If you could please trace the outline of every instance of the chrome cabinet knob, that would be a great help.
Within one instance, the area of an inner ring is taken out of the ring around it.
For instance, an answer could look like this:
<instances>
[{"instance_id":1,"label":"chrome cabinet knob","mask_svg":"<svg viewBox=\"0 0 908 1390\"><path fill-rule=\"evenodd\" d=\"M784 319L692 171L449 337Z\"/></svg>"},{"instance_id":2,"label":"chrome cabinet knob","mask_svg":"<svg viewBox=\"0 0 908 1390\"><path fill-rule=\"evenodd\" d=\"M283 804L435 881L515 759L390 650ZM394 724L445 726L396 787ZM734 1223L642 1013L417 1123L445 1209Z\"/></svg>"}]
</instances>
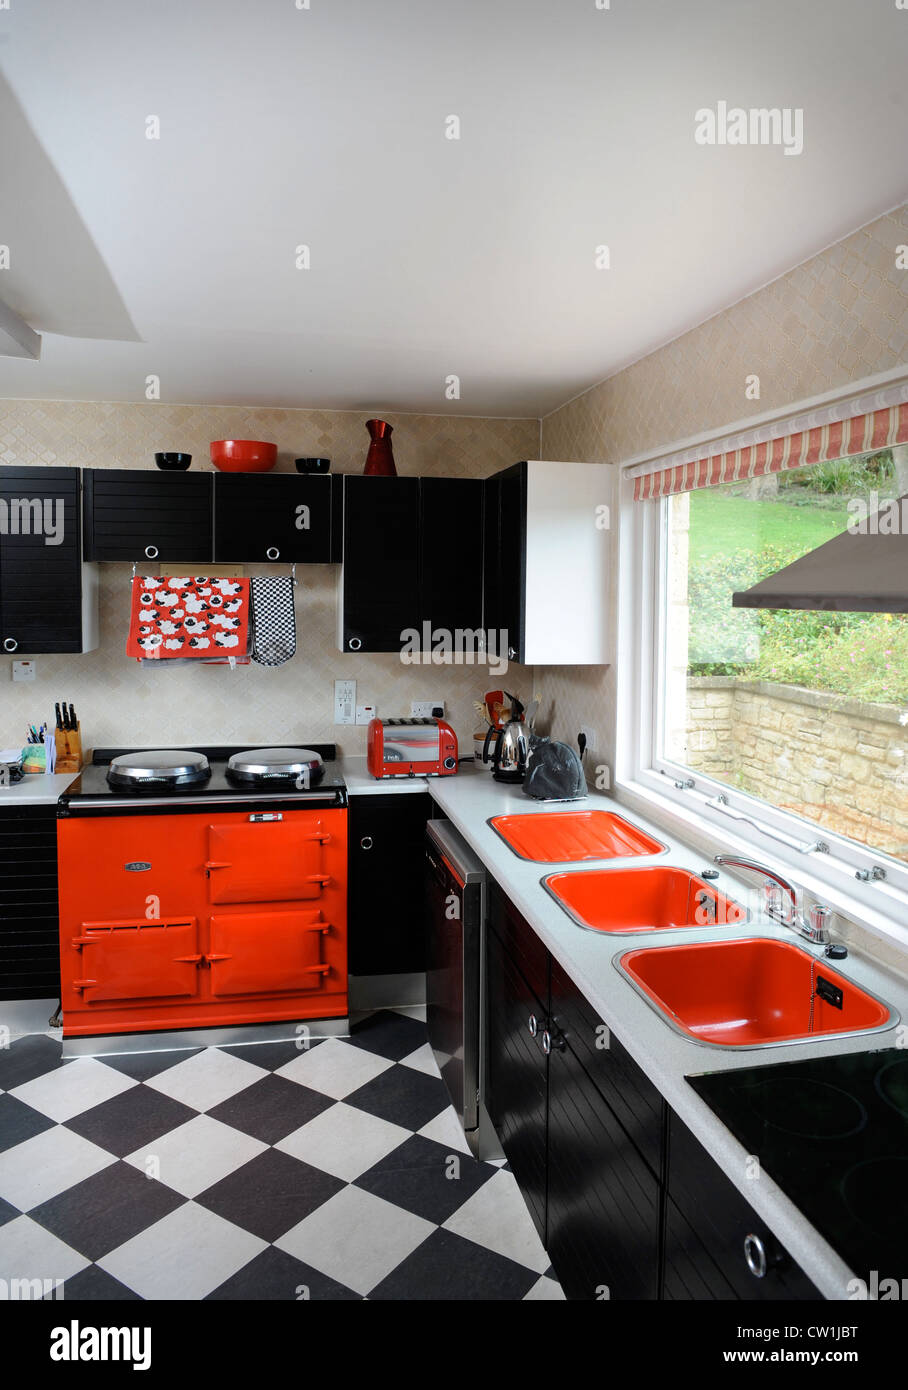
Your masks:
<instances>
[{"instance_id":1,"label":"chrome cabinet knob","mask_svg":"<svg viewBox=\"0 0 908 1390\"><path fill-rule=\"evenodd\" d=\"M362 643L361 638L354 637L349 639L348 645L350 650L357 651L361 649Z\"/></svg>"},{"instance_id":2,"label":"chrome cabinet knob","mask_svg":"<svg viewBox=\"0 0 908 1390\"><path fill-rule=\"evenodd\" d=\"M148 558L153 559L158 557L159 553L158 546L150 545L145 547L145 556Z\"/></svg>"},{"instance_id":3,"label":"chrome cabinet knob","mask_svg":"<svg viewBox=\"0 0 908 1390\"><path fill-rule=\"evenodd\" d=\"M529 1034L532 1038L536 1038L538 1031L538 1021L535 1014L529 1016L527 1027Z\"/></svg>"},{"instance_id":4,"label":"chrome cabinet knob","mask_svg":"<svg viewBox=\"0 0 908 1390\"><path fill-rule=\"evenodd\" d=\"M374 844L373 837L367 835L361 838L360 845L363 850L371 850Z\"/></svg>"},{"instance_id":5,"label":"chrome cabinet knob","mask_svg":"<svg viewBox=\"0 0 908 1390\"><path fill-rule=\"evenodd\" d=\"M266 549L266 558L270 560L275 560L279 559L280 552L277 547L272 546Z\"/></svg>"},{"instance_id":6,"label":"chrome cabinet knob","mask_svg":"<svg viewBox=\"0 0 908 1390\"><path fill-rule=\"evenodd\" d=\"M18 646L17 640L13 638L6 638L3 643L3 647L8 653L16 650Z\"/></svg>"}]
</instances>

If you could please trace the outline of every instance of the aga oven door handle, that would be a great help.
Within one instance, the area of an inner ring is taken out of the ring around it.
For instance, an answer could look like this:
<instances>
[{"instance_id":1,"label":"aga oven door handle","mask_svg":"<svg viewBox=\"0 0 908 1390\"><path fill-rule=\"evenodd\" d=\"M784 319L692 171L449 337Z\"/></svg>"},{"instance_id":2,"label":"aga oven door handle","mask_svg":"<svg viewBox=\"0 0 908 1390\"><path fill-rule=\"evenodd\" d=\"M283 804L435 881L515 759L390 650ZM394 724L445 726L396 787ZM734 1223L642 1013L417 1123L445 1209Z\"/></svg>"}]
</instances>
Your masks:
<instances>
[{"instance_id":1,"label":"aga oven door handle","mask_svg":"<svg viewBox=\"0 0 908 1390\"><path fill-rule=\"evenodd\" d=\"M206 873L206 877L210 877L212 870L228 868L232 867L232 862L228 861L205 861L204 865Z\"/></svg>"}]
</instances>

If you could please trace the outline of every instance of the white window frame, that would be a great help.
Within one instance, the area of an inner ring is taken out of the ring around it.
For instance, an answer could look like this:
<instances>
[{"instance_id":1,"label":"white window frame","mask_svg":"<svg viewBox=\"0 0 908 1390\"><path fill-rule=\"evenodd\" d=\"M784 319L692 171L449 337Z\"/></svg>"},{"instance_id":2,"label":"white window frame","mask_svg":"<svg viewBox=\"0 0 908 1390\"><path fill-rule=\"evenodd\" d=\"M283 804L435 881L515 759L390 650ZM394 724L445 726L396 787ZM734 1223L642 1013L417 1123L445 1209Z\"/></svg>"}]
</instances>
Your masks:
<instances>
[{"instance_id":1,"label":"white window frame","mask_svg":"<svg viewBox=\"0 0 908 1390\"><path fill-rule=\"evenodd\" d=\"M811 898L821 901L880 936L908 946L908 865L880 851L875 851L701 773L659 757L657 738L662 699L661 676L669 498L638 502L633 499L633 480L625 473L621 479L619 505L619 556L615 795L695 845L710 852L735 851L784 873ZM746 815L753 824L742 824L709 802L720 794L726 798L728 810ZM886 880L862 882L855 878L857 870L884 867ZM792 842L806 843L825 841L829 853L800 853Z\"/></svg>"}]
</instances>

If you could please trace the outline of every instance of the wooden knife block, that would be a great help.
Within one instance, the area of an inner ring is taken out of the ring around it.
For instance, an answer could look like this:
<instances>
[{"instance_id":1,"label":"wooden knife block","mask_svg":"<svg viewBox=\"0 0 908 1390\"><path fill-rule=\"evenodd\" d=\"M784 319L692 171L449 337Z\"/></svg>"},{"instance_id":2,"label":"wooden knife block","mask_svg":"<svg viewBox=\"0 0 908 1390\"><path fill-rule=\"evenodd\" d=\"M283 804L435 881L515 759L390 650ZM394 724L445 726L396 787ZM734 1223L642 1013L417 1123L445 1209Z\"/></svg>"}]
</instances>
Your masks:
<instances>
[{"instance_id":1,"label":"wooden knife block","mask_svg":"<svg viewBox=\"0 0 908 1390\"><path fill-rule=\"evenodd\" d=\"M74 731L58 728L54 729L56 752L55 771L60 773L77 772L81 771L82 761L81 724L79 723Z\"/></svg>"}]
</instances>

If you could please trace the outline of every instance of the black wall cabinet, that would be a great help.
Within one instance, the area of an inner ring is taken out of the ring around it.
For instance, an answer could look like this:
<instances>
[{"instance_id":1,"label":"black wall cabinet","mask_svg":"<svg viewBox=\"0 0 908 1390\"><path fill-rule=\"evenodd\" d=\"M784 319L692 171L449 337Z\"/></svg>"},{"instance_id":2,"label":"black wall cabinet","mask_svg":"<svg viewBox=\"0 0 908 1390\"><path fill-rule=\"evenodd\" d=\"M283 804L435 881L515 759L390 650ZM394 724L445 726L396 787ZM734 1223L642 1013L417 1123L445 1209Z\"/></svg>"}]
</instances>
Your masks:
<instances>
[{"instance_id":1,"label":"black wall cabinet","mask_svg":"<svg viewBox=\"0 0 908 1390\"><path fill-rule=\"evenodd\" d=\"M214 561L273 561L308 563L329 563L333 559L332 534L332 478L328 476L231 474L217 474L214 479Z\"/></svg>"},{"instance_id":2,"label":"black wall cabinet","mask_svg":"<svg viewBox=\"0 0 908 1390\"><path fill-rule=\"evenodd\" d=\"M93 584L93 577L82 570L80 514L80 477L78 469L14 466L0 469L0 512L6 522L0 530L0 648L5 654L77 653L97 644L96 624L83 623L83 584ZM46 544L58 527L59 543Z\"/></svg>"},{"instance_id":3,"label":"black wall cabinet","mask_svg":"<svg viewBox=\"0 0 908 1390\"><path fill-rule=\"evenodd\" d=\"M214 481L211 473L110 469L89 469L83 474L85 542L86 559L105 561L171 561L204 563L213 560L212 498Z\"/></svg>"},{"instance_id":4,"label":"black wall cabinet","mask_svg":"<svg viewBox=\"0 0 908 1390\"><path fill-rule=\"evenodd\" d=\"M9 999L59 998L60 989L56 819L56 806L0 805L0 998Z\"/></svg>"},{"instance_id":5,"label":"black wall cabinet","mask_svg":"<svg viewBox=\"0 0 908 1390\"><path fill-rule=\"evenodd\" d=\"M424 841L426 824L431 815L431 800L427 792L351 795L348 817L348 963L350 975L360 976L419 972L425 968L424 921L424 898L419 888L424 879Z\"/></svg>"},{"instance_id":6,"label":"black wall cabinet","mask_svg":"<svg viewBox=\"0 0 908 1390\"><path fill-rule=\"evenodd\" d=\"M526 533L527 517L527 464L523 461L484 480L483 572L484 590L484 623L490 634L490 649L493 655L519 661L523 659L525 640ZM495 640L500 632L505 634L503 642Z\"/></svg>"},{"instance_id":7,"label":"black wall cabinet","mask_svg":"<svg viewBox=\"0 0 908 1390\"><path fill-rule=\"evenodd\" d=\"M403 632L414 629L421 634L426 621L434 628L475 630L482 627L482 482L475 479L348 477L343 477L343 567L338 646L347 651L400 652Z\"/></svg>"}]
</instances>

